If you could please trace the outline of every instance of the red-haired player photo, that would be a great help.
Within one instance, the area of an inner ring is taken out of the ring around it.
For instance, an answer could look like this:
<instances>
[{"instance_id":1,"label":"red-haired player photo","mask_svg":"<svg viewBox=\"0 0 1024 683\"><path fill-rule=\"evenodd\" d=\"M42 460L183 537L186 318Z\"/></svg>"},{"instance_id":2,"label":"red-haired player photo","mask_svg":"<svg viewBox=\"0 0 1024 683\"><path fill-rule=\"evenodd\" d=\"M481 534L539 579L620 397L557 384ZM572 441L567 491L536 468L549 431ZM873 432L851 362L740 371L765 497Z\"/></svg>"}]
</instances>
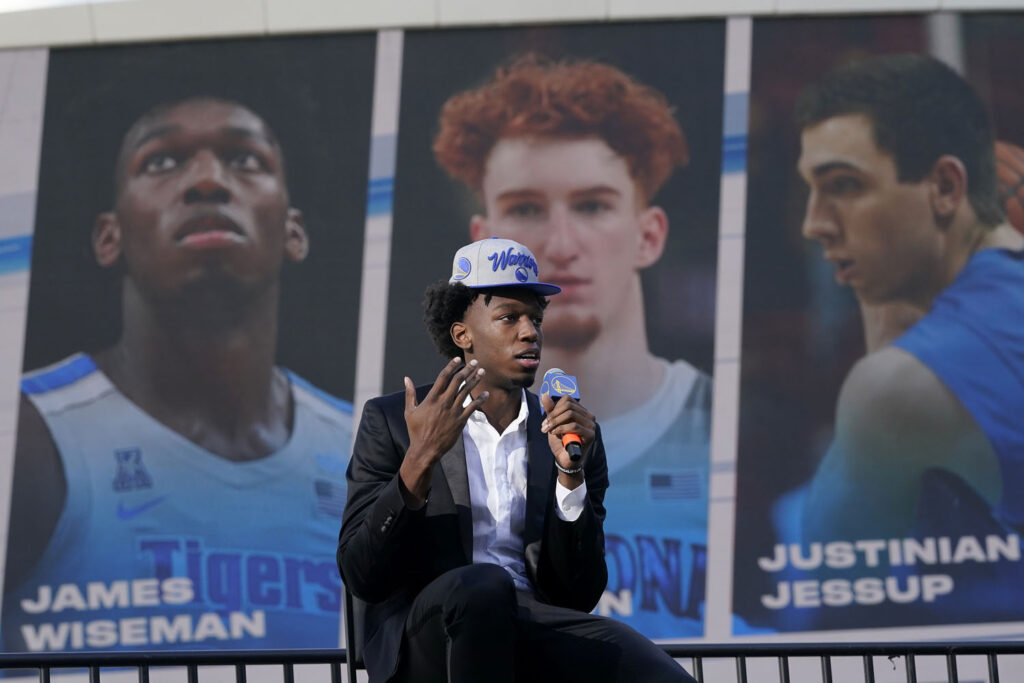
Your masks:
<instances>
[{"instance_id":1,"label":"red-haired player photo","mask_svg":"<svg viewBox=\"0 0 1024 683\"><path fill-rule=\"evenodd\" d=\"M540 279L562 288L549 298L540 329L540 372L556 367L577 378L582 402L596 415L607 453L609 488L603 501L605 542L609 579L595 612L620 619L653 639L703 636L716 259L722 136L724 23L718 20L682 23L410 33L405 39L395 187L384 389L398 390L405 374L420 382L435 376L445 361L421 330L420 292L452 271L437 268L462 244L491 237L516 240L534 254Z\"/></svg>"}]
</instances>

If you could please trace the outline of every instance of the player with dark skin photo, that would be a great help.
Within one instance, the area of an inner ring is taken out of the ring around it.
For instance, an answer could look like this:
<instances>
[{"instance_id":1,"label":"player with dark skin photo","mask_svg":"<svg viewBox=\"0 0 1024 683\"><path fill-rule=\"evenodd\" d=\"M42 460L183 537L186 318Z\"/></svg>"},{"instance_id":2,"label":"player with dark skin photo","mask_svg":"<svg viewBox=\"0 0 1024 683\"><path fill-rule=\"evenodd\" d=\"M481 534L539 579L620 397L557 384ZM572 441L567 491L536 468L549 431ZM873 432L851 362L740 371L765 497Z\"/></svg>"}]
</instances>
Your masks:
<instances>
[{"instance_id":1,"label":"player with dark skin photo","mask_svg":"<svg viewBox=\"0 0 1024 683\"><path fill-rule=\"evenodd\" d=\"M139 559L151 534L181 535L180 548L195 540L225 556L273 543L274 529L261 534L245 530L261 518L252 511L282 495L317 508L327 484L314 491L314 478L344 490L340 474L351 438L351 406L321 392L275 363L282 267L305 259L309 246L301 211L290 204L283 151L273 131L259 115L235 102L204 96L161 104L140 117L124 135L116 163L114 206L96 217L91 237L96 264L121 273L122 330L114 346L89 354L80 353L26 377L22 383L5 588L5 616L18 608L14 597L59 584L144 579L166 573L162 558ZM322 541L334 534L326 517L314 519L305 506L306 521L275 552L295 552L313 562ZM337 455L336 475L321 473L312 453ZM282 490L258 489L258 482L274 470ZM203 509L223 521L215 534L199 517ZM286 477L276 469L288 469L295 492L284 493ZM77 549L91 545L105 548L102 554ZM5 639L18 632L12 615ZM333 590L336 602L341 583L335 575ZM110 510L114 523L100 521Z\"/></svg>"}]
</instances>

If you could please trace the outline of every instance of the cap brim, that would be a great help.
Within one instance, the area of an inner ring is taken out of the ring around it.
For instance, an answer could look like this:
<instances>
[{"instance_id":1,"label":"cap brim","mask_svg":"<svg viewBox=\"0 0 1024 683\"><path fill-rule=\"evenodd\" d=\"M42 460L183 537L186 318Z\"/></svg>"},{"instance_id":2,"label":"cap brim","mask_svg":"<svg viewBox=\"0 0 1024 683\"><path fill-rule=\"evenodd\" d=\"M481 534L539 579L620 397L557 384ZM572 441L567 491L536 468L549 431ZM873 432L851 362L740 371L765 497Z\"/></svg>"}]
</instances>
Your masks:
<instances>
[{"instance_id":1,"label":"cap brim","mask_svg":"<svg viewBox=\"0 0 1024 683\"><path fill-rule=\"evenodd\" d=\"M466 285L469 289L490 289L513 288L523 288L532 290L544 296L550 296L561 292L561 287L550 283L534 282L526 283L513 283L493 284L472 286Z\"/></svg>"}]
</instances>

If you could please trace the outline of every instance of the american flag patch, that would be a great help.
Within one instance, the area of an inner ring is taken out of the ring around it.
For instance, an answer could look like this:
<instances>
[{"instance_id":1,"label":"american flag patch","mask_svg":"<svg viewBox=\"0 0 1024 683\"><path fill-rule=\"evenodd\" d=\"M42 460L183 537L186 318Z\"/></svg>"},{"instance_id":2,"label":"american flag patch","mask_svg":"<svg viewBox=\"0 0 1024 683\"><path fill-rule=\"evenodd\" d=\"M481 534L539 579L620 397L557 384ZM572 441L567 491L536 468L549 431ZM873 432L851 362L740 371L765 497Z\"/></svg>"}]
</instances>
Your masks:
<instances>
[{"instance_id":1,"label":"american flag patch","mask_svg":"<svg viewBox=\"0 0 1024 683\"><path fill-rule=\"evenodd\" d=\"M314 481L315 491L317 498L317 510L331 516L340 517L344 509L346 498L346 493L344 487L326 480L318 479Z\"/></svg>"},{"instance_id":2,"label":"american flag patch","mask_svg":"<svg viewBox=\"0 0 1024 683\"><path fill-rule=\"evenodd\" d=\"M697 470L679 470L673 471L649 472L648 477L648 490L652 500L699 500L702 496L702 480L701 473Z\"/></svg>"}]
</instances>

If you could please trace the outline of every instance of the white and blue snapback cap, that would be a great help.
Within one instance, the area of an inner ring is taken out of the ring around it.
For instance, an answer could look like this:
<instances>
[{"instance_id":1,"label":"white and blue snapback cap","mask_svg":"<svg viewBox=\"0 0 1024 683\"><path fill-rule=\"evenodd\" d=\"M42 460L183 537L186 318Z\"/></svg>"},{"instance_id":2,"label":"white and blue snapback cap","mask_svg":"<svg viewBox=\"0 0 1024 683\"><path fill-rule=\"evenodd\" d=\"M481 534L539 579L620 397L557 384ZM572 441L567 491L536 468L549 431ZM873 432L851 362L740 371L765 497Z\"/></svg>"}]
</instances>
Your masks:
<instances>
[{"instance_id":1,"label":"white and blue snapback cap","mask_svg":"<svg viewBox=\"0 0 1024 683\"><path fill-rule=\"evenodd\" d=\"M559 286L538 281L538 267L537 262L530 250L523 245L512 240L495 237L478 241L460 248L456 253L453 261L452 274L449 283L460 283L470 288L520 287L530 289L544 296L556 294L562 290Z\"/></svg>"}]
</instances>

